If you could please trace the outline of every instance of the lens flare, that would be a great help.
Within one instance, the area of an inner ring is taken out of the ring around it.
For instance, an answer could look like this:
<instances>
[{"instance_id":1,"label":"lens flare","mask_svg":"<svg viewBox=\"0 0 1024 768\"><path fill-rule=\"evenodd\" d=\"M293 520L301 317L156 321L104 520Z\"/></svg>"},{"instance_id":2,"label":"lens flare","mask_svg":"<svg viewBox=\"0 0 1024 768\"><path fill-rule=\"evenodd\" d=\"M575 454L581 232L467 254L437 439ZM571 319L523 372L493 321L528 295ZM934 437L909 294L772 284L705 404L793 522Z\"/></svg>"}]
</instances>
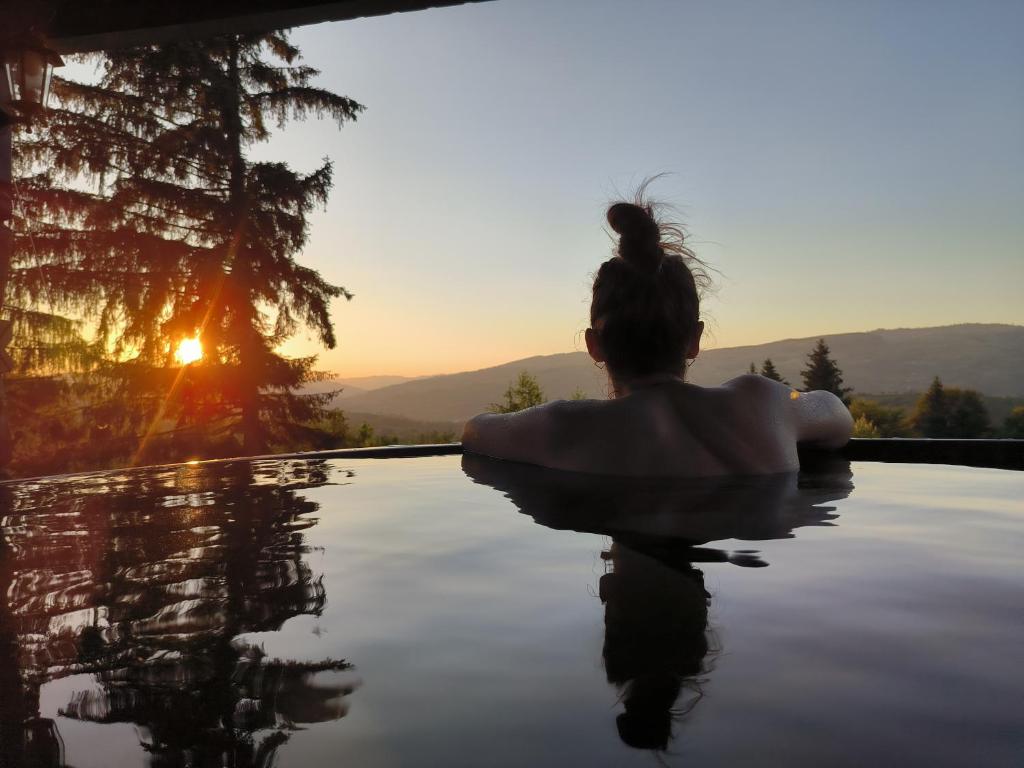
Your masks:
<instances>
[{"instance_id":1,"label":"lens flare","mask_svg":"<svg viewBox=\"0 0 1024 768\"><path fill-rule=\"evenodd\" d=\"M187 365L201 359L203 355L202 345L198 337L183 339L179 344L175 353L175 357L178 362L183 365Z\"/></svg>"}]
</instances>

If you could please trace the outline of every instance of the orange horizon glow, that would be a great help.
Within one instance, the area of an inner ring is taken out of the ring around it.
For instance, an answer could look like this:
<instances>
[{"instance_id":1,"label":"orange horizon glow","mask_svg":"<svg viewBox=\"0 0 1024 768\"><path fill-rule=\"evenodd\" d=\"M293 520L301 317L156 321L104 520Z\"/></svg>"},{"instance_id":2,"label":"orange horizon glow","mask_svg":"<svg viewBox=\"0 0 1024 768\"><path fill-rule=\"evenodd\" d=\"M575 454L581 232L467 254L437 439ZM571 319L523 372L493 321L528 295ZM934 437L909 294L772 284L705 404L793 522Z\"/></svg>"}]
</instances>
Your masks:
<instances>
[{"instance_id":1,"label":"orange horizon glow","mask_svg":"<svg viewBox=\"0 0 1024 768\"><path fill-rule=\"evenodd\" d=\"M179 343L175 353L175 359L182 365L187 365L202 359L203 355L201 340L197 337L182 339Z\"/></svg>"}]
</instances>

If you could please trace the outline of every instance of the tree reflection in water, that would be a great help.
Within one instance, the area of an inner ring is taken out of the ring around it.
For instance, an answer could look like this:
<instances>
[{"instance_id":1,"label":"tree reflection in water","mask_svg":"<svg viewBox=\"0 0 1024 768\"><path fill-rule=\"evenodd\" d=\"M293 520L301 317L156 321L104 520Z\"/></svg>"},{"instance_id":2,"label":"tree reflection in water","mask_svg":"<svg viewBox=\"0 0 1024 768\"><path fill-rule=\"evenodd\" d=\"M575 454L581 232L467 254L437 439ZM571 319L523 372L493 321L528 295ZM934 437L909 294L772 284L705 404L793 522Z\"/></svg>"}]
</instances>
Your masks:
<instances>
[{"instance_id":1,"label":"tree reflection in water","mask_svg":"<svg viewBox=\"0 0 1024 768\"><path fill-rule=\"evenodd\" d=\"M703 573L692 564L700 562L726 562L745 567L768 566L755 550L729 551L703 546L711 542L730 540L753 541L789 538L801 526L828 526L837 516L831 503L849 495L853 488L849 461L822 459L798 474L704 479L622 479L561 472L466 454L462 466L469 478L502 491L523 512L547 527L602 534L612 537L611 547L601 553L608 570L600 579L599 594L605 609L604 661L607 678L618 690L623 711L616 718L620 739L631 747L663 751L669 748L675 722L682 720L699 702L713 644L707 616L712 595L705 590Z\"/></svg>"},{"instance_id":2,"label":"tree reflection in water","mask_svg":"<svg viewBox=\"0 0 1024 768\"><path fill-rule=\"evenodd\" d=\"M342 718L354 683L332 673L350 668L346 661L330 659L312 663L267 659L260 648L237 641L243 633L278 630L289 617L321 614L326 602L322 581L309 567L304 531L316 524L317 505L298 492L327 483L330 469L321 461L199 465L32 481L0 487L3 514L0 558L0 682L4 692L0 713L0 765L62 765L64 747L54 721L39 717L39 693L44 684L73 675L90 675L95 684L71 694L59 715L96 723L134 722L153 766L266 766L296 725Z\"/></svg>"}]
</instances>

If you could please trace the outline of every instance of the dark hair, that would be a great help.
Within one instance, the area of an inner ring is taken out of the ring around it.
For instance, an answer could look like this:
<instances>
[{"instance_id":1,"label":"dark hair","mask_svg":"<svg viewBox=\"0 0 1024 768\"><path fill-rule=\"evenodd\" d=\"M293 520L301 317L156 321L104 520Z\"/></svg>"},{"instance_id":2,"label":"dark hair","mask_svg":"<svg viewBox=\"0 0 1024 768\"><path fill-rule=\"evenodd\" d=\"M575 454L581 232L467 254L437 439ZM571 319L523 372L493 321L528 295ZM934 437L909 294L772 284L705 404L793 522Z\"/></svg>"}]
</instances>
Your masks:
<instances>
[{"instance_id":1,"label":"dark hair","mask_svg":"<svg viewBox=\"0 0 1024 768\"><path fill-rule=\"evenodd\" d=\"M591 326L599 336L609 372L614 377L633 377L661 373L684 374L686 351L698 330L700 294L711 282L703 264L685 244L685 234L679 225L660 222L656 214L657 206L645 200L645 183L637 193L635 202L615 202L607 211L607 221L620 238L614 255L600 266L594 280L590 316Z\"/></svg>"}]
</instances>

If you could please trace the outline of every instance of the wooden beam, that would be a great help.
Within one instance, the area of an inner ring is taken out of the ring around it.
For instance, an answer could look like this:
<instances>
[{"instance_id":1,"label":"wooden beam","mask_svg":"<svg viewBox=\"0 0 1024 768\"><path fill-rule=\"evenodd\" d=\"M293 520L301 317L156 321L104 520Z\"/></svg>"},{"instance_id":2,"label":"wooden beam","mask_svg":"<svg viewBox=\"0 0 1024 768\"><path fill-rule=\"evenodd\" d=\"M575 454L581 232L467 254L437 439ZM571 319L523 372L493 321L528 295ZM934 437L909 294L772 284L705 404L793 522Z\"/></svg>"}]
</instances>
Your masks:
<instances>
[{"instance_id":1,"label":"wooden beam","mask_svg":"<svg viewBox=\"0 0 1024 768\"><path fill-rule=\"evenodd\" d=\"M487 0L301 0L167 0L163 2L132 0L98 0L91 2L76 0L42 0L27 3L23 0L0 0L0 16L6 29L0 31L0 37L16 38L21 30L31 27L45 34L51 47L62 54L91 52L235 33L257 33L330 21L340 21L459 5Z\"/></svg>"}]
</instances>

